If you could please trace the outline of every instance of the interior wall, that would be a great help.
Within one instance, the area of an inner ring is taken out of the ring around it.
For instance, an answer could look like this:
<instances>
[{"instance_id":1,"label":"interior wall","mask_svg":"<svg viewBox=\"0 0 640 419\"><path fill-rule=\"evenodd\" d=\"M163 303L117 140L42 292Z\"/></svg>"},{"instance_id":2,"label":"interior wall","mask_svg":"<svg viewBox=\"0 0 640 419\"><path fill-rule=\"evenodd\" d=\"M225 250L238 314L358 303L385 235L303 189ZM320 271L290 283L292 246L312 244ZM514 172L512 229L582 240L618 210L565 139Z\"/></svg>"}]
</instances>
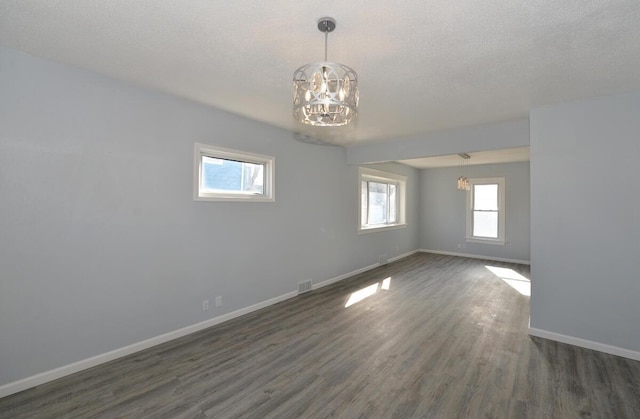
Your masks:
<instances>
[{"instance_id":1,"label":"interior wall","mask_svg":"<svg viewBox=\"0 0 640 419\"><path fill-rule=\"evenodd\" d=\"M530 197L529 162L467 166L463 169L468 178L505 177L506 201L505 223L506 245L498 245L466 242L466 223L467 193L457 189L457 180L463 171L460 167L425 169L420 173L420 216L421 220L420 241L421 248L430 250L526 261L530 261Z\"/></svg>"},{"instance_id":2,"label":"interior wall","mask_svg":"<svg viewBox=\"0 0 640 419\"><path fill-rule=\"evenodd\" d=\"M640 352L640 304L640 275L638 271L638 252L640 240L640 189L638 164L640 153L640 92L535 109L531 113L531 186L532 272L531 327L537 329Z\"/></svg>"},{"instance_id":3,"label":"interior wall","mask_svg":"<svg viewBox=\"0 0 640 419\"><path fill-rule=\"evenodd\" d=\"M228 313L296 290L298 281L321 282L379 262L380 254L391 258L418 249L418 171L395 163L382 166L408 176L408 229L357 235L358 193L357 167L347 165L344 148L308 145L294 140L290 132L201 105L0 47L0 268L0 386ZM197 142L275 156L275 203L194 202L193 197L194 143ZM209 298L211 310L202 312L202 301ZM214 307L215 296L222 296L222 307Z\"/></svg>"}]
</instances>

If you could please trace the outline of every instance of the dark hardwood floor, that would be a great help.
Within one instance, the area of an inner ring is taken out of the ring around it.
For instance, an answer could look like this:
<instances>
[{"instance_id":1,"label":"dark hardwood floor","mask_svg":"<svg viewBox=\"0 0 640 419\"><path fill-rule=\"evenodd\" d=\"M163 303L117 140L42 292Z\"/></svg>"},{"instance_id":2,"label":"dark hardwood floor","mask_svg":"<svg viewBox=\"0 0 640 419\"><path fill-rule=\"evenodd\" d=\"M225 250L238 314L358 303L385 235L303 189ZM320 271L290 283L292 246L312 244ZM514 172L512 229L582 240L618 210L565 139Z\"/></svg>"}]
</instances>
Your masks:
<instances>
[{"instance_id":1,"label":"dark hardwood floor","mask_svg":"<svg viewBox=\"0 0 640 419\"><path fill-rule=\"evenodd\" d=\"M421 253L183 338L138 353L8 397L0 400L0 418L126 417L131 418L415 418L640 418L640 362L528 336L529 300L490 272L484 265L510 268L529 278L528 266ZM353 292L370 286L374 294L345 308Z\"/></svg>"}]
</instances>

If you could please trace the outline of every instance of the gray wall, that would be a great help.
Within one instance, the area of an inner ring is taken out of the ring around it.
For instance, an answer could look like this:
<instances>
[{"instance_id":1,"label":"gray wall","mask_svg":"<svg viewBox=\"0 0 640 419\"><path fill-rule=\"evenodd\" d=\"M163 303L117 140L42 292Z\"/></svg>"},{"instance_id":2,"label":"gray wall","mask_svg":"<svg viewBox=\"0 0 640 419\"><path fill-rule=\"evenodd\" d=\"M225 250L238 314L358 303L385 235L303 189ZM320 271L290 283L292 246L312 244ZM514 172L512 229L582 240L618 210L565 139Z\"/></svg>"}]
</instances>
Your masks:
<instances>
[{"instance_id":1,"label":"gray wall","mask_svg":"<svg viewBox=\"0 0 640 419\"><path fill-rule=\"evenodd\" d=\"M461 168L446 168L426 169L421 171L420 192L420 244L423 249L526 261L530 261L530 199L529 162L468 166L464 170L467 177L505 177L506 199L506 222L505 229L507 242L505 246L465 242L466 230L466 193L457 189L457 179L462 173Z\"/></svg>"},{"instance_id":2,"label":"gray wall","mask_svg":"<svg viewBox=\"0 0 640 419\"><path fill-rule=\"evenodd\" d=\"M381 253L391 257L418 249L418 171L396 164L384 166L409 176L408 229L357 235L358 192L357 167L347 165L344 148L315 146L294 141L291 133L227 113L0 47L0 381L1 385L191 325L296 290L297 282L312 278L316 283L378 262ZM276 203L193 202L193 148L195 141L276 156ZM224 306L202 312L201 301L221 294Z\"/></svg>"},{"instance_id":3,"label":"gray wall","mask_svg":"<svg viewBox=\"0 0 640 419\"><path fill-rule=\"evenodd\" d=\"M536 109L531 112L531 140L532 246L531 251L532 273L531 327L640 352L640 273L638 269L640 234L640 92Z\"/></svg>"}]
</instances>

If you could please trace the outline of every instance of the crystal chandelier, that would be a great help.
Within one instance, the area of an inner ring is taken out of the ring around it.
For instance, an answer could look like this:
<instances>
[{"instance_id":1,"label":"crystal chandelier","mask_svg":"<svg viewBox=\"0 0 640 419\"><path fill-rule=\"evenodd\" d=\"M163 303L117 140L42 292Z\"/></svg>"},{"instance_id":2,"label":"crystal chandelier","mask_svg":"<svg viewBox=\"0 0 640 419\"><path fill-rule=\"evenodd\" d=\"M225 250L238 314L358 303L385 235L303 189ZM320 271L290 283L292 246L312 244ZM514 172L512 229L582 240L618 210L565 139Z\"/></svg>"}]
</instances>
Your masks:
<instances>
[{"instance_id":1,"label":"crystal chandelier","mask_svg":"<svg viewBox=\"0 0 640 419\"><path fill-rule=\"evenodd\" d=\"M342 126L348 124L357 117L357 110L359 98L357 73L351 68L342 64L327 61L327 44L328 34L336 28L336 21L328 16L318 19L318 29L325 34L325 54L324 61L310 64L303 65L294 72L293 79L293 114L295 119L302 123L315 126L328 127Z\"/></svg>"},{"instance_id":2,"label":"crystal chandelier","mask_svg":"<svg viewBox=\"0 0 640 419\"><path fill-rule=\"evenodd\" d=\"M464 174L465 170L465 164L466 160L470 159L470 155L465 153L459 153L461 154L457 154L461 157L461 167L463 174L458 178L457 185L457 189L466 191L470 191L471 189L470 184L468 179Z\"/></svg>"}]
</instances>

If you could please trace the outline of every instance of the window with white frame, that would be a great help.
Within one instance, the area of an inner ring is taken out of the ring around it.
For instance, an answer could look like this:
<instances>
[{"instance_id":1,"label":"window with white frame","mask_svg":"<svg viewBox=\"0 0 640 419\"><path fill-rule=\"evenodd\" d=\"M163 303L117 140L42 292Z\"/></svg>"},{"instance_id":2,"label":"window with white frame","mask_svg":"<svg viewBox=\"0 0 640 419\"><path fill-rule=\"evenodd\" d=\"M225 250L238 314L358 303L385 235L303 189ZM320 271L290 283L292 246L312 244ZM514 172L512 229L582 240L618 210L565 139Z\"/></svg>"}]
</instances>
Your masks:
<instances>
[{"instance_id":1,"label":"window with white frame","mask_svg":"<svg viewBox=\"0 0 640 419\"><path fill-rule=\"evenodd\" d=\"M395 174L367 168L359 167L359 232L370 232L385 229L398 228L406 226L405 218L406 186L407 177Z\"/></svg>"},{"instance_id":2,"label":"window with white frame","mask_svg":"<svg viewBox=\"0 0 640 419\"><path fill-rule=\"evenodd\" d=\"M274 161L273 157L196 143L195 147L194 178L194 199L204 201L237 201L260 202L271 202L275 201L274 192Z\"/></svg>"},{"instance_id":3,"label":"window with white frame","mask_svg":"<svg viewBox=\"0 0 640 419\"><path fill-rule=\"evenodd\" d=\"M505 245L505 177L496 177L494 178L470 178L469 181L471 189L467 196L467 241L474 242Z\"/></svg>"}]
</instances>

